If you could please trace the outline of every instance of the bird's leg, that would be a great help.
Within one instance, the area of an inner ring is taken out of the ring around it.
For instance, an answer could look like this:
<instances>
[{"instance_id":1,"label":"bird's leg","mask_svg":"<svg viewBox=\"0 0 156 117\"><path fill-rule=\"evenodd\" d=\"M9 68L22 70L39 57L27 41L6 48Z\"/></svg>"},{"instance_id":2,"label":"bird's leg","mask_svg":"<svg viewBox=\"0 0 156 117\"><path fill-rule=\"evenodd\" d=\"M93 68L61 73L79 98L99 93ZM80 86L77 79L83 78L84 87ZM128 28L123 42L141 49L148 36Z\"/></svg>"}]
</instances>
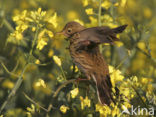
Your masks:
<instances>
[{"instance_id":1,"label":"bird's leg","mask_svg":"<svg viewBox=\"0 0 156 117\"><path fill-rule=\"evenodd\" d=\"M86 74L86 78L79 78L81 77L77 78L76 82L83 81L90 81L91 78L87 75Z\"/></svg>"},{"instance_id":2,"label":"bird's leg","mask_svg":"<svg viewBox=\"0 0 156 117\"><path fill-rule=\"evenodd\" d=\"M80 78L80 77L76 79L76 82L85 81L89 81L91 79L87 77L88 78Z\"/></svg>"}]
</instances>

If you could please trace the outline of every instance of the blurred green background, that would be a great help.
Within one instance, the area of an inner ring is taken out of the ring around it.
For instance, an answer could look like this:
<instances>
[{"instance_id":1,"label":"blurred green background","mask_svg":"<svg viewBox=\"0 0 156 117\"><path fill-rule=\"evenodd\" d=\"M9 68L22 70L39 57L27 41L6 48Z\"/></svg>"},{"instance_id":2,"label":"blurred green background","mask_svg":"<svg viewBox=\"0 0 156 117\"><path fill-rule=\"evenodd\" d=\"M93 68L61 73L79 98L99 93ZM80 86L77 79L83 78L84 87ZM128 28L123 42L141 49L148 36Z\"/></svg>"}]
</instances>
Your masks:
<instances>
[{"instance_id":1,"label":"blurred green background","mask_svg":"<svg viewBox=\"0 0 156 117\"><path fill-rule=\"evenodd\" d=\"M102 45L102 52L108 64L121 71L123 76L127 79L133 76L137 76L138 80L138 83L142 83L142 79L146 80L154 88L150 89L155 97L156 67L156 15L156 0L150 0L101 0L101 9L100 20L99 17L99 10L100 0L0 0L0 73L0 106L2 105L8 95L18 79L15 75L20 75L27 60L28 53L31 51L31 45L35 32L30 32L32 26L36 27L35 23L28 23L28 29L23 33L23 37L30 39L19 43L11 41L7 43L10 34L14 32L19 24L13 20L13 17L19 15L22 11L27 10L27 12L36 11L40 8L48 13L52 16L57 12L57 26L45 25L41 20L40 24L44 24L43 29L48 29L54 34L62 29L67 22L72 21L80 21L85 27L101 26L108 26L112 28L116 27L120 25L128 24L128 26L124 33L119 36L121 41L113 45ZM7 117L23 117L27 116L42 117L46 116L57 117L89 116L100 116L99 112L95 112L95 105L97 102L96 96L93 96L92 101L92 105L90 109L82 110L80 108L80 99L71 100L70 95L70 90L77 86L77 84L69 84L59 92L57 98L53 98L53 95L57 88L66 81L79 77L82 74L70 68L73 64L67 48L69 44L62 36L54 35L52 38L48 37L46 41L47 44L41 50L34 49L32 56L30 59L32 64L28 66L23 75L23 81L20 87L15 94L9 101L5 108L3 109L2 114ZM51 105L55 106L47 112L42 109L39 106L35 105L35 112L31 112L27 107L31 107L32 102L24 96L24 93L41 105L47 109ZM86 83L80 83L79 87L81 90L79 95L86 95ZM66 105L71 108L64 115L60 110L60 105ZM54 62L53 57L54 55L58 56L61 60L62 65L61 68ZM145 92L140 91L143 96L146 97L146 89ZM94 11L87 12L87 9L91 9ZM95 94L95 87L93 87L93 91ZM135 103L140 103L135 100L134 100ZM47 87L43 87L45 83Z\"/></svg>"}]
</instances>

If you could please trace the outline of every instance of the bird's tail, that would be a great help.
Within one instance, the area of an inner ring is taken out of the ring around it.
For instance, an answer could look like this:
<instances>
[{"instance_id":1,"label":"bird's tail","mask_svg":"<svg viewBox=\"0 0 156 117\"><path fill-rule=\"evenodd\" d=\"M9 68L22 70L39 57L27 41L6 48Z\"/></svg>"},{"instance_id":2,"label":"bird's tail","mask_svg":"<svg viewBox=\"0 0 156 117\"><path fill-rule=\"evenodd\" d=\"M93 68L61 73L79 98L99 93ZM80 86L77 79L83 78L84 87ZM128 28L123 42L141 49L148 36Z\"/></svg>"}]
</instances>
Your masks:
<instances>
[{"instance_id":1,"label":"bird's tail","mask_svg":"<svg viewBox=\"0 0 156 117\"><path fill-rule=\"evenodd\" d=\"M119 91L117 88L115 88L116 92L116 94L114 95L112 89L112 84L110 78L110 77L108 74L104 79L103 77L101 81L99 80L96 81L97 88L97 92L100 103L103 104L110 105L112 101L115 105L115 99L112 97L116 95L118 95Z\"/></svg>"},{"instance_id":2,"label":"bird's tail","mask_svg":"<svg viewBox=\"0 0 156 117\"><path fill-rule=\"evenodd\" d=\"M125 29L127 26L128 25L124 25L120 26L116 28L112 29L114 33L118 34L116 33L122 33Z\"/></svg>"}]
</instances>

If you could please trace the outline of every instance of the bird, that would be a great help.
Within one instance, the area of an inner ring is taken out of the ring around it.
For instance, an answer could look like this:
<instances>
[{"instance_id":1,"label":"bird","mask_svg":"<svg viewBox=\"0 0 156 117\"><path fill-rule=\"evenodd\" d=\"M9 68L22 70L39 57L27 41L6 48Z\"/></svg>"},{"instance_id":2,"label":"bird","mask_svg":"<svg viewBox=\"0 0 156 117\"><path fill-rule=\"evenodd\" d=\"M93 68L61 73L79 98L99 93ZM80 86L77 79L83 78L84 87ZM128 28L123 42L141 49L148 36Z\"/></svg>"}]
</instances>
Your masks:
<instances>
[{"instance_id":1,"label":"bird","mask_svg":"<svg viewBox=\"0 0 156 117\"><path fill-rule=\"evenodd\" d=\"M113 96L115 95L112 90L112 86L108 65L105 60L103 56L100 52L99 47L100 44L107 43L113 44L115 41L119 41L119 40L116 36L116 34L121 33L124 31L127 26L128 25L123 25L112 29L106 26L95 27L87 28L80 24L80 23L73 21L71 21L66 24L61 32L58 32L58 34L62 34L66 37L67 37L70 43L69 46L69 50L71 57L73 61L80 71L84 73L87 78L87 79L91 79L95 82L97 91L97 95L99 102L103 105L107 105L109 106L112 102L115 103L115 100ZM118 90L116 87L116 92L118 92Z\"/></svg>"}]
</instances>

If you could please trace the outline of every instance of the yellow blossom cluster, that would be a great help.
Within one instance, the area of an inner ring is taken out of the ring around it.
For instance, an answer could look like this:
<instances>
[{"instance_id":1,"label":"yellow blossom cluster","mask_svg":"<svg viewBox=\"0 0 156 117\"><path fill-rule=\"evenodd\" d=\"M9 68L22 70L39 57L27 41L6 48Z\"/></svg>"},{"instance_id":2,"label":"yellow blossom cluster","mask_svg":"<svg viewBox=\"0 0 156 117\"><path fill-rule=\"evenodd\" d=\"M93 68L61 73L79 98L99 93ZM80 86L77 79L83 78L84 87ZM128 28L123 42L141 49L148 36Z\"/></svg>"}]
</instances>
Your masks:
<instances>
[{"instance_id":1,"label":"yellow blossom cluster","mask_svg":"<svg viewBox=\"0 0 156 117\"><path fill-rule=\"evenodd\" d=\"M74 98L78 95L79 91L79 90L80 89L76 88L70 91L72 99L73 98Z\"/></svg>"},{"instance_id":2,"label":"yellow blossom cluster","mask_svg":"<svg viewBox=\"0 0 156 117\"><path fill-rule=\"evenodd\" d=\"M47 11L42 11L41 7L40 9L39 7L37 11L29 11L25 10L19 14L15 15L13 18L13 20L16 24L17 25L15 31L12 32L14 33L11 33L7 41L10 42L17 44L18 44L26 39L24 33L27 29L31 29L32 32L35 32L39 35L35 35L38 37L31 37L33 38L37 38L37 49L42 50L45 45L47 45L48 38L52 38L54 35L52 31L46 28L46 25L51 24L55 29L57 26L57 16L56 12L52 15L46 12Z\"/></svg>"},{"instance_id":3,"label":"yellow blossom cluster","mask_svg":"<svg viewBox=\"0 0 156 117\"><path fill-rule=\"evenodd\" d=\"M64 105L60 106L60 111L65 114L67 111L68 109L69 111L69 107L68 107Z\"/></svg>"},{"instance_id":4,"label":"yellow blossom cluster","mask_svg":"<svg viewBox=\"0 0 156 117\"><path fill-rule=\"evenodd\" d=\"M84 99L82 96L80 96L81 106L82 111L85 107L90 107L91 105L91 101L88 97L87 95Z\"/></svg>"},{"instance_id":5,"label":"yellow blossom cluster","mask_svg":"<svg viewBox=\"0 0 156 117\"><path fill-rule=\"evenodd\" d=\"M31 114L35 113L35 108L34 104L31 104L31 107L28 107L26 108L27 112L26 113L28 117L31 117Z\"/></svg>"},{"instance_id":6,"label":"yellow blossom cluster","mask_svg":"<svg viewBox=\"0 0 156 117\"><path fill-rule=\"evenodd\" d=\"M61 66L62 62L61 64L61 59L57 56L54 55L53 58L54 62L59 66Z\"/></svg>"}]
</instances>

